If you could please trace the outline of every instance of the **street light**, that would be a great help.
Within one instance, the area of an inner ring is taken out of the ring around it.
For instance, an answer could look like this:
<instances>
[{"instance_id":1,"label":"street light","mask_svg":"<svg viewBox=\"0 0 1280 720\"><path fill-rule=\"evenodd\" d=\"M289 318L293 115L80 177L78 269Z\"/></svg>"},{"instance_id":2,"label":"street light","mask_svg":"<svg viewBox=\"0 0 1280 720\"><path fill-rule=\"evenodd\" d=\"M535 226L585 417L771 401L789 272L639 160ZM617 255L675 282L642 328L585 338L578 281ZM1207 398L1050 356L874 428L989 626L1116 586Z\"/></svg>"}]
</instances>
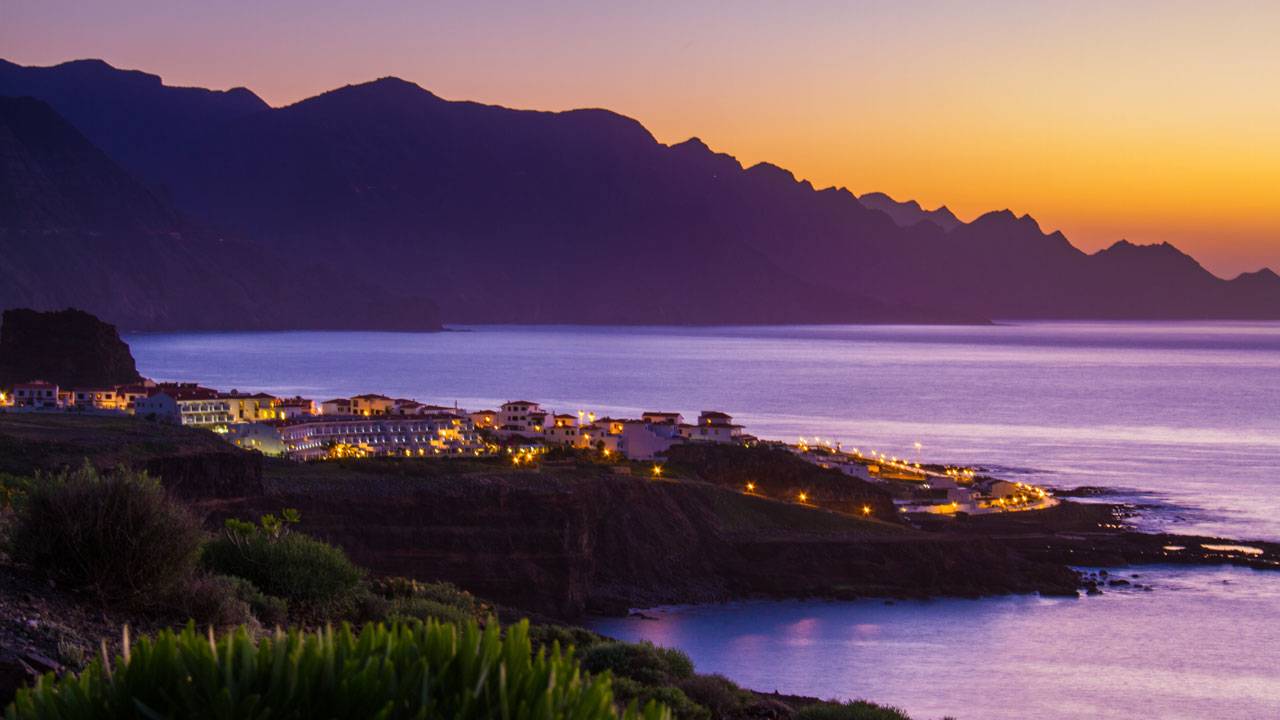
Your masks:
<instances>
[{"instance_id":1,"label":"street light","mask_svg":"<svg viewBox=\"0 0 1280 720\"><path fill-rule=\"evenodd\" d=\"M749 493L750 492L754 491L754 484L749 482L746 485L746 489Z\"/></svg>"}]
</instances>

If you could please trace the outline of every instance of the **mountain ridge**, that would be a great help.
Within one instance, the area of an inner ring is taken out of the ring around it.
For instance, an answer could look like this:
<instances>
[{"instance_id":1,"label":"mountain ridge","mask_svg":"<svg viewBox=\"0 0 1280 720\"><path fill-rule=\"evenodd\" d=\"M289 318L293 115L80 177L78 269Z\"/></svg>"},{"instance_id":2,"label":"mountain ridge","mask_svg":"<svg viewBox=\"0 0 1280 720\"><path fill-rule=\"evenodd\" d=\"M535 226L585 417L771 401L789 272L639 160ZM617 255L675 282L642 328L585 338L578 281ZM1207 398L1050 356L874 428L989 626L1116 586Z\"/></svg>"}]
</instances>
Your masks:
<instances>
[{"instance_id":1,"label":"mountain ridge","mask_svg":"<svg viewBox=\"0 0 1280 720\"><path fill-rule=\"evenodd\" d=\"M361 299L347 303L323 292L335 279L307 267L288 269L277 257L239 238L217 236L172 206L154 190L122 169L42 100L0 97L0 268L0 307L55 311L74 305L128 330L345 329L374 326L386 329L440 330L432 306L420 300L399 300L367 287ZM398 320L385 311L389 307L399 312Z\"/></svg>"},{"instance_id":2,"label":"mountain ridge","mask_svg":"<svg viewBox=\"0 0 1280 720\"><path fill-rule=\"evenodd\" d=\"M876 193L856 196L844 188L819 188L772 163L743 164L696 138L669 145L659 143L640 122L608 110L532 111L444 99L397 77L341 87L281 108L234 113L214 129L154 151L171 159L146 178L203 221L226 227L286 257L306 256L340 273L356 258L378 268L379 283L397 292L430 287L450 322L775 322L970 321L982 318L1280 318L1280 284L1263 272L1225 280L1165 252L1117 248L1086 255L1059 232L1045 233L1031 216L996 210L963 224L944 206L932 211ZM582 303L582 296L614 300Z\"/></svg>"}]
</instances>

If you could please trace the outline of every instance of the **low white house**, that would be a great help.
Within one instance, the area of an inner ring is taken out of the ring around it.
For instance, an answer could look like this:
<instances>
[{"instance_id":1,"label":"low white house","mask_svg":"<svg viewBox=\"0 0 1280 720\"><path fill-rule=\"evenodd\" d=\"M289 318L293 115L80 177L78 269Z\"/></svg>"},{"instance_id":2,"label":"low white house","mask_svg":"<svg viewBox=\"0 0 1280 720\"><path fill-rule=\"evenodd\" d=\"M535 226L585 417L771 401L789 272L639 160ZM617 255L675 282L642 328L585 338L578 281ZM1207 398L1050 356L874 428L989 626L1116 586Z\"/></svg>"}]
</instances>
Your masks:
<instances>
[{"instance_id":1,"label":"low white house","mask_svg":"<svg viewBox=\"0 0 1280 720\"><path fill-rule=\"evenodd\" d=\"M325 415L340 415L344 416L352 414L352 407L351 400L347 398L336 398L321 402L321 412Z\"/></svg>"},{"instance_id":2,"label":"low white house","mask_svg":"<svg viewBox=\"0 0 1280 720\"><path fill-rule=\"evenodd\" d=\"M679 425L679 433L691 442L702 442L733 443L738 442L742 435L743 426L734 424L730 415L717 411L703 411L700 415L696 425Z\"/></svg>"},{"instance_id":3,"label":"low white house","mask_svg":"<svg viewBox=\"0 0 1280 720\"><path fill-rule=\"evenodd\" d=\"M34 381L15 385L13 391L13 404L14 408L37 409L55 408L60 407L59 398L59 388L57 384L40 381Z\"/></svg>"}]
</instances>

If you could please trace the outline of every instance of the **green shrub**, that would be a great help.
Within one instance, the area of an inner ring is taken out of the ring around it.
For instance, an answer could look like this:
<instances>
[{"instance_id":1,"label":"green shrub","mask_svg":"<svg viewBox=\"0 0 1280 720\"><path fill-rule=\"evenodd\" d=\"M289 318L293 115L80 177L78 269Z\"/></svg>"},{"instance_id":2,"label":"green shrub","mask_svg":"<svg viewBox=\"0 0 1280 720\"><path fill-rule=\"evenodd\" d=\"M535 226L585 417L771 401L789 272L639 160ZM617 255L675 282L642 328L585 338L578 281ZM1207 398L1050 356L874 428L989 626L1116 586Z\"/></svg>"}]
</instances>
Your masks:
<instances>
[{"instance_id":1,"label":"green shrub","mask_svg":"<svg viewBox=\"0 0 1280 720\"><path fill-rule=\"evenodd\" d=\"M426 621L430 619L459 624L476 620L472 610L455 605L447 604L421 597L409 597L391 601L386 613L387 622L404 622L412 620Z\"/></svg>"},{"instance_id":2,"label":"green shrub","mask_svg":"<svg viewBox=\"0 0 1280 720\"><path fill-rule=\"evenodd\" d=\"M198 635L191 625L178 636L166 629L154 642L144 638L108 666L98 659L78 678L43 676L32 689L21 690L5 715L10 720L188 718L463 718L570 718L588 720L617 717L609 677L583 677L571 656L533 654L525 622L507 629L504 637L496 623L481 631L474 622L461 627L431 622L406 626L367 625L357 636L348 626L312 633L278 632L256 644L243 629L217 639ZM666 720L669 711L654 702L640 711L630 708L622 716L627 719Z\"/></svg>"},{"instance_id":3,"label":"green shrub","mask_svg":"<svg viewBox=\"0 0 1280 720\"><path fill-rule=\"evenodd\" d=\"M631 643L613 641L596 644L583 652L582 665L585 670L596 673L608 670L616 676L628 677L647 685L660 685L669 684L694 676L693 662L681 650L658 647L649 642Z\"/></svg>"},{"instance_id":4,"label":"green shrub","mask_svg":"<svg viewBox=\"0 0 1280 720\"><path fill-rule=\"evenodd\" d=\"M681 681L676 685L689 699L708 710L712 718L720 719L737 716L749 700L749 695L723 675L716 674L712 675L696 675Z\"/></svg>"},{"instance_id":5,"label":"green shrub","mask_svg":"<svg viewBox=\"0 0 1280 720\"><path fill-rule=\"evenodd\" d=\"M796 715L796 720L911 720L904 712L897 708L877 705L868 701L859 699L841 703L833 702L817 703L801 708Z\"/></svg>"},{"instance_id":6,"label":"green shrub","mask_svg":"<svg viewBox=\"0 0 1280 720\"><path fill-rule=\"evenodd\" d=\"M628 678L619 677L614 679L614 690L616 698L623 704L634 702L639 706L645 706L651 702L666 706L676 720L710 720L711 714L708 709L694 702L680 689L670 685L648 686Z\"/></svg>"},{"instance_id":7,"label":"green shrub","mask_svg":"<svg viewBox=\"0 0 1280 720\"><path fill-rule=\"evenodd\" d=\"M17 506L24 500L32 484L32 479L24 476L17 476L7 473L0 473L0 510L6 510Z\"/></svg>"},{"instance_id":8,"label":"green shrub","mask_svg":"<svg viewBox=\"0 0 1280 720\"><path fill-rule=\"evenodd\" d=\"M456 607L472 613L485 611L484 614L491 614L490 609L483 607L472 594L450 583L444 582L434 583L417 583L414 597L432 601L445 605Z\"/></svg>"},{"instance_id":9,"label":"green shrub","mask_svg":"<svg viewBox=\"0 0 1280 720\"><path fill-rule=\"evenodd\" d=\"M482 620L493 614L492 608L469 593L448 582L422 583L411 579L398 577L373 580L369 588L376 598L382 599L382 614L377 618L389 621L425 620L432 618L442 621L461 623L471 620Z\"/></svg>"},{"instance_id":10,"label":"green shrub","mask_svg":"<svg viewBox=\"0 0 1280 720\"><path fill-rule=\"evenodd\" d=\"M188 619L200 626L208 626L224 629L244 625L257 629L258 624L247 600L240 595L239 579L203 572L194 572L181 587L170 596L169 603L184 619Z\"/></svg>"},{"instance_id":11,"label":"green shrub","mask_svg":"<svg viewBox=\"0 0 1280 720\"><path fill-rule=\"evenodd\" d=\"M204 534L196 517L171 499L155 479L122 468L103 475L87 463L77 470L35 477L18 508L8 543L10 556L68 584L91 587L105 601L151 600L169 596L187 580L196 562Z\"/></svg>"},{"instance_id":12,"label":"green shrub","mask_svg":"<svg viewBox=\"0 0 1280 720\"><path fill-rule=\"evenodd\" d=\"M254 616L264 627L274 627L284 625L288 620L287 603L283 598L265 594L250 581L239 577L221 575L216 577L232 590L235 596L246 603Z\"/></svg>"},{"instance_id":13,"label":"green shrub","mask_svg":"<svg viewBox=\"0 0 1280 720\"><path fill-rule=\"evenodd\" d=\"M549 625L537 625L530 628L530 637L536 647L545 647L550 648L557 644L562 649L576 648L580 653L595 644L603 640L600 636L584 628L573 626Z\"/></svg>"},{"instance_id":14,"label":"green shrub","mask_svg":"<svg viewBox=\"0 0 1280 720\"><path fill-rule=\"evenodd\" d=\"M364 571L352 564L341 549L299 533L275 532L266 521L267 515L262 526L230 520L225 533L205 544L202 560L206 568L214 572L248 580L264 594L281 598L294 608L310 617L325 620L342 617L355 611Z\"/></svg>"}]
</instances>

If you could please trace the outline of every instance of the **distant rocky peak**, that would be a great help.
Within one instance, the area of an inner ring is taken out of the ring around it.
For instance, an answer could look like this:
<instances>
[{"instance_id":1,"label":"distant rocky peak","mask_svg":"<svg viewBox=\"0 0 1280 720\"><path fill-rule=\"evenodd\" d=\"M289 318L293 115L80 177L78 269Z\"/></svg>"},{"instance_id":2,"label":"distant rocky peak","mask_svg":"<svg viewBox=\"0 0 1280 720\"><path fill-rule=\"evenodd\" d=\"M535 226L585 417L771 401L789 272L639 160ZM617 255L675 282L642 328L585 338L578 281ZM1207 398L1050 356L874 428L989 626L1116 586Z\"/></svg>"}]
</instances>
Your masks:
<instances>
[{"instance_id":1,"label":"distant rocky peak","mask_svg":"<svg viewBox=\"0 0 1280 720\"><path fill-rule=\"evenodd\" d=\"M945 205L931 211L925 210L916 200L897 201L885 193L871 192L858 197L859 202L866 208L884 213L900 227L910 227L921 222L929 222L945 230L950 231L962 223Z\"/></svg>"}]
</instances>

